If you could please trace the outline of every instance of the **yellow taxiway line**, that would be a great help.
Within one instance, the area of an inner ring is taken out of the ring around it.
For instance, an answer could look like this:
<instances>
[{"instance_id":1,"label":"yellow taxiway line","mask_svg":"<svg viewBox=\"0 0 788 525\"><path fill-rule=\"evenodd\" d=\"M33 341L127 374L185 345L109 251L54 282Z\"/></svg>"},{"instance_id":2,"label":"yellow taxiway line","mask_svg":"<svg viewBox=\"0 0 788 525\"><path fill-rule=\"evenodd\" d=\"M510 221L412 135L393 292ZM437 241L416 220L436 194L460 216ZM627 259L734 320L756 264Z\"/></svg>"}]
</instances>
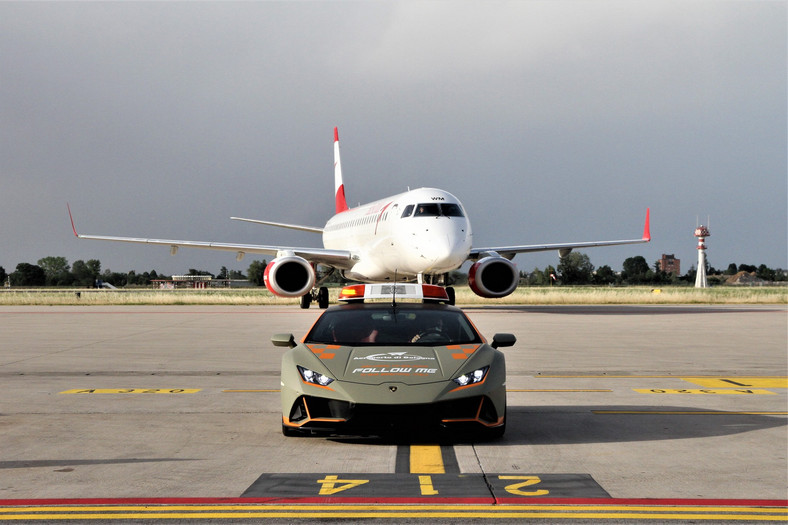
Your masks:
<instances>
[{"instance_id":1,"label":"yellow taxiway line","mask_svg":"<svg viewBox=\"0 0 788 525\"><path fill-rule=\"evenodd\" d=\"M788 521L788 509L782 507L690 506L606 505L477 505L290 505L261 504L252 505L194 505L53 506L27 507L0 507L0 521L13 520L43 521L54 520L174 519L186 520L203 519L329 518L334 519L387 518L452 518L471 519L478 518L607 519L694 520Z\"/></svg>"},{"instance_id":2,"label":"yellow taxiway line","mask_svg":"<svg viewBox=\"0 0 788 525\"><path fill-rule=\"evenodd\" d=\"M445 469L440 445L410 445L410 473L417 474L441 474L445 473Z\"/></svg>"}]
</instances>

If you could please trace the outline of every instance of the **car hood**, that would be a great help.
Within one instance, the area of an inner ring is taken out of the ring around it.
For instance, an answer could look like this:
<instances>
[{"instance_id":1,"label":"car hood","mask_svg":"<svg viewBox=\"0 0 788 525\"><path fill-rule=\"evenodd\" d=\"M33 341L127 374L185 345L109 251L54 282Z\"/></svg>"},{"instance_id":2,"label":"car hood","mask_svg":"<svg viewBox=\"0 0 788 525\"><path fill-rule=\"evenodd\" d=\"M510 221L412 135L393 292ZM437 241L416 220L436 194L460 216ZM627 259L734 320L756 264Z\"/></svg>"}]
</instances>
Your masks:
<instances>
[{"instance_id":1,"label":"car hood","mask_svg":"<svg viewBox=\"0 0 788 525\"><path fill-rule=\"evenodd\" d=\"M399 382L409 384L419 384L450 380L457 376L460 369L483 345L479 344L456 345L433 347L426 346L398 347L366 346L360 347L308 344L307 348L321 360L335 378L343 381L368 384L379 384L389 382Z\"/></svg>"}]
</instances>

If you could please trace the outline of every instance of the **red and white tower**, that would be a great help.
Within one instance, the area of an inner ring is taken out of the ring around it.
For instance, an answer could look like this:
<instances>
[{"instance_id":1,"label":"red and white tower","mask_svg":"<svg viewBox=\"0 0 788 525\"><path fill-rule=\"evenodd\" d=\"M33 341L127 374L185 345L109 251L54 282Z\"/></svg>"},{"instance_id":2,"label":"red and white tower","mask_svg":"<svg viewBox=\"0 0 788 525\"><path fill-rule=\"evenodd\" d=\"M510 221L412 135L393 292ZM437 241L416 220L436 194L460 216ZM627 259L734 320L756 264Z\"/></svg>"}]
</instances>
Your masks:
<instances>
[{"instance_id":1,"label":"red and white tower","mask_svg":"<svg viewBox=\"0 0 788 525\"><path fill-rule=\"evenodd\" d=\"M695 286L697 288L707 288L706 265L706 252L705 238L711 235L707 226L700 225L700 226L696 228L694 234L698 239L698 262Z\"/></svg>"}]
</instances>

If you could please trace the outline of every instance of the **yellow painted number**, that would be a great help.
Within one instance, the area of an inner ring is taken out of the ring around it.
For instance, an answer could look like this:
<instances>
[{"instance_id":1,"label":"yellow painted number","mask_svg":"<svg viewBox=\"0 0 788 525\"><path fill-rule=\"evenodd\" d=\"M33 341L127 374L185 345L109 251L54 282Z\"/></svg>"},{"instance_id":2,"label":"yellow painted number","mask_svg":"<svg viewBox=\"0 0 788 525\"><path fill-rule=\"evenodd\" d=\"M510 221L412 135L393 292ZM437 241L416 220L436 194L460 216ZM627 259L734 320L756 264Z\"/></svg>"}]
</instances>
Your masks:
<instances>
[{"instance_id":1,"label":"yellow painted number","mask_svg":"<svg viewBox=\"0 0 788 525\"><path fill-rule=\"evenodd\" d=\"M434 489L431 476L427 475L419 475L419 480L421 495L438 495L438 490Z\"/></svg>"},{"instance_id":2,"label":"yellow painted number","mask_svg":"<svg viewBox=\"0 0 788 525\"><path fill-rule=\"evenodd\" d=\"M369 482L369 480L341 480L335 475L327 475L324 479L317 480L322 486L319 492L320 495L332 495L361 485Z\"/></svg>"},{"instance_id":3,"label":"yellow painted number","mask_svg":"<svg viewBox=\"0 0 788 525\"><path fill-rule=\"evenodd\" d=\"M522 488L532 486L540 483L541 479L537 476L497 476L502 480L524 480L522 482L506 486L505 490L511 494L522 496L530 496L530 497L547 495L550 491L543 489L527 491L521 490Z\"/></svg>"}]
</instances>

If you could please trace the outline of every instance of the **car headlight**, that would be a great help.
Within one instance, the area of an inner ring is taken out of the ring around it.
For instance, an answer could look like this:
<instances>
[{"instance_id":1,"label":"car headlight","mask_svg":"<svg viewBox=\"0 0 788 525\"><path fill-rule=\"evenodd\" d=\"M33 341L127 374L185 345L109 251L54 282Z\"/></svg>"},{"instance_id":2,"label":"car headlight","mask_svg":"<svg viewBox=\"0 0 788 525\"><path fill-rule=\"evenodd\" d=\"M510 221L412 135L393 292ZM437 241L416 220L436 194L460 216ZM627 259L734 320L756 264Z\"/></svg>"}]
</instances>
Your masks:
<instances>
[{"instance_id":1,"label":"car headlight","mask_svg":"<svg viewBox=\"0 0 788 525\"><path fill-rule=\"evenodd\" d=\"M300 366L296 366L304 382L308 383L322 386L326 386L335 380L330 377L325 375Z\"/></svg>"},{"instance_id":2,"label":"car headlight","mask_svg":"<svg viewBox=\"0 0 788 525\"><path fill-rule=\"evenodd\" d=\"M486 376L490 366L483 367L455 378L452 380L460 386L465 386L482 382Z\"/></svg>"}]
</instances>

